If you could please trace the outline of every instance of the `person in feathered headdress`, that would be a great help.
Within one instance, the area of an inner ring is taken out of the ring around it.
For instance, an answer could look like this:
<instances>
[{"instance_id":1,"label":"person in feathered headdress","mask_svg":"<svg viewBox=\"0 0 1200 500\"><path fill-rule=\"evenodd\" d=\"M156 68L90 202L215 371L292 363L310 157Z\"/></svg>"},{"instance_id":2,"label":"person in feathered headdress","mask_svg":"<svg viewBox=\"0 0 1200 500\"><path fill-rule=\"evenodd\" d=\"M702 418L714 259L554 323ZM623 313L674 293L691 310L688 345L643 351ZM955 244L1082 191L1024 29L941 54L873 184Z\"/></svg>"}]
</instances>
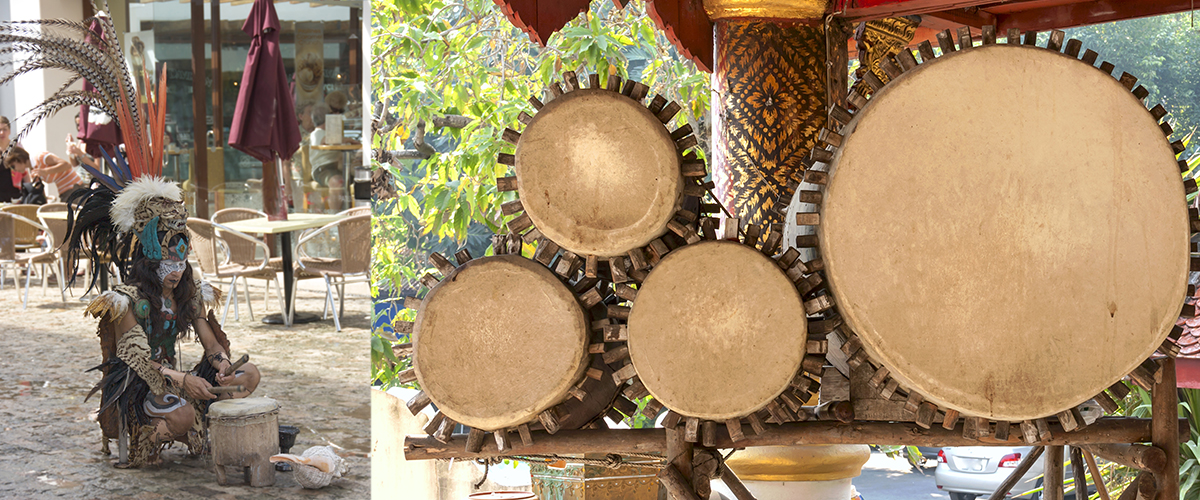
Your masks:
<instances>
[{"instance_id":1,"label":"person in feathered headdress","mask_svg":"<svg viewBox=\"0 0 1200 500\"><path fill-rule=\"evenodd\" d=\"M148 92L148 106L143 114L108 17L100 17L80 23L62 20L0 22L0 44L29 56L20 68L0 80L1 84L26 71L56 67L71 72L75 78L31 112L32 118L17 136L18 140L39 121L60 110L86 103L118 119L125 150L101 151L111 176L84 165L95 180L88 189L77 189L68 197L68 269L72 269L82 254L89 259L93 270L89 293L110 263L117 268L122 284L97 296L87 307L87 313L98 318L103 363L96 367L104 376L89 394L102 393L98 419L103 432L103 451L108 453L108 441L126 432L129 438L128 460L123 452L117 465L135 467L155 462L162 447L176 440L185 442L193 453L206 452L203 417L214 396L208 389L217 385L241 385L245 389L219 398L246 397L257 385L260 373L249 363L228 377L220 373L230 367L229 343L210 309L219 302L218 292L206 283L195 279L187 260L190 242L180 187L160 177L164 154L165 74L159 79L157 93ZM193 335L204 347L205 357L188 372L178 365L175 341ZM85 77L95 90L67 90L71 82ZM94 37L86 24L90 21L106 23L103 37Z\"/></svg>"}]
</instances>

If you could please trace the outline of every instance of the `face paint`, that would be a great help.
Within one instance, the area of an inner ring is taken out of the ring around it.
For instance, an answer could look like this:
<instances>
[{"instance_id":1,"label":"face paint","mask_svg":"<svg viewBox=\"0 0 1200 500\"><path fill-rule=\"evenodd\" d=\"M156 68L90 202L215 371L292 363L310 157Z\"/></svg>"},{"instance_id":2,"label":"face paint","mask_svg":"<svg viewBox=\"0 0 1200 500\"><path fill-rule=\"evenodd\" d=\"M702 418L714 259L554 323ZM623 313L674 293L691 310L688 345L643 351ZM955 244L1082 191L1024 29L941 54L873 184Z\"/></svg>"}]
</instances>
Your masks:
<instances>
[{"instance_id":1,"label":"face paint","mask_svg":"<svg viewBox=\"0 0 1200 500\"><path fill-rule=\"evenodd\" d=\"M180 260L165 260L160 262L157 272L157 276L163 283L169 275L178 272L183 272L186 267L186 261Z\"/></svg>"}]
</instances>

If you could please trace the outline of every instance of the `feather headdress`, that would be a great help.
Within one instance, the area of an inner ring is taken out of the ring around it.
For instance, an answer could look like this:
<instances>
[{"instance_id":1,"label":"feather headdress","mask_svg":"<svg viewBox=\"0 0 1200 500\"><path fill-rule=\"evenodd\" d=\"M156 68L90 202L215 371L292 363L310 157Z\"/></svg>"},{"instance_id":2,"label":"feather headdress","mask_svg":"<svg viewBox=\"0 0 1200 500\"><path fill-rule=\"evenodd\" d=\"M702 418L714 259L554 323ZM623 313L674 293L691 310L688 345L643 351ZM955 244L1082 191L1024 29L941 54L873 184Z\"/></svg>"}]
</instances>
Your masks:
<instances>
[{"instance_id":1,"label":"feather headdress","mask_svg":"<svg viewBox=\"0 0 1200 500\"><path fill-rule=\"evenodd\" d=\"M146 108L140 107L137 90L130 75L110 17L101 15L79 22L60 19L0 22L0 54L14 54L11 71L0 77L0 84L7 83L22 74L47 69L63 70L71 75L66 83L44 101L19 118L24 124L14 137L14 144L42 121L61 110L83 105L94 107L115 118L119 125L124 149L101 150L108 174L84 165L96 182L91 188L74 192L68 202L68 259L74 262L82 251L88 253L93 266L109 261L117 263L123 278L127 271L126 261L139 251L148 258L159 260L172 251L167 247L175 235L186 234L186 212L179 187L160 178L165 151L163 140L165 128L166 81L164 68L156 89L146 93ZM92 90L77 90L70 87L82 79L91 84ZM88 26L97 22L101 28L98 32ZM147 77L142 88L153 89Z\"/></svg>"}]
</instances>

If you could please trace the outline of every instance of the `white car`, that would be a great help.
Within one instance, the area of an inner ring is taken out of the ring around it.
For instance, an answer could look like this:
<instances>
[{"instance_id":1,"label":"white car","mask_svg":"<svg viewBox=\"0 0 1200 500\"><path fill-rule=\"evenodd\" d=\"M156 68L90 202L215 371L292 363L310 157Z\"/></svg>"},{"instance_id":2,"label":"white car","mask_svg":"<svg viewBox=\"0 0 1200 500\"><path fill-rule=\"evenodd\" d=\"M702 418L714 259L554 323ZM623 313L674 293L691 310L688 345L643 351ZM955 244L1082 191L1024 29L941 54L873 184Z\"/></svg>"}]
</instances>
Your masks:
<instances>
[{"instance_id":1,"label":"white car","mask_svg":"<svg viewBox=\"0 0 1200 500\"><path fill-rule=\"evenodd\" d=\"M1005 479L1009 477L1023 458L1029 454L1033 447L1010 447L977 446L973 447L944 447L938 454L938 460L935 476L936 487L947 492L952 500L975 500L977 496L983 498L989 497ZM1025 492L1041 487L1042 483L1041 478L1044 468L1044 460L1039 458L1017 484L1009 492L1009 497L1015 497ZM1073 476L1071 468L1068 464L1063 471L1067 479ZM1035 500L1040 500L1041 495L1039 491L1026 497ZM1066 447L1064 459L1069 460L1070 449ZM1067 498L1073 498L1073 494L1068 494Z\"/></svg>"}]
</instances>

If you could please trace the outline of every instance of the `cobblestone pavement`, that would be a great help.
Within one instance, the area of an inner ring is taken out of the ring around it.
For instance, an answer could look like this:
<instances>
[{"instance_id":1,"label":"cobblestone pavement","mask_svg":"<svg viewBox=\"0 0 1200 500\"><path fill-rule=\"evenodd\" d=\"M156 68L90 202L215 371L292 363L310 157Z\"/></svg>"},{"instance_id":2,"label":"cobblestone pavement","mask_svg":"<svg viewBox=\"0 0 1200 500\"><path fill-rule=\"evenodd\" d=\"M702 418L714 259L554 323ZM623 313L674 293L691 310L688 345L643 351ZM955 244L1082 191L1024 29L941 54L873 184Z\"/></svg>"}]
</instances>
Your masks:
<instances>
[{"instance_id":1,"label":"cobblestone pavement","mask_svg":"<svg viewBox=\"0 0 1200 500\"><path fill-rule=\"evenodd\" d=\"M98 406L98 396L87 402L82 401L100 375L83 371L101 362L94 320L83 316L80 287L63 304L53 287L44 297L35 276L28 309L21 310L21 298L12 286L10 270L0 301L0 498L119 498L138 499L367 498L370 494L368 450L370 446L369 337L370 298L364 285L349 286L342 332L335 332L332 319L290 328L261 324L263 288L251 286L256 313L255 321L248 319L243 301L241 321L235 321L231 312L226 326L235 358L246 352L264 375L255 395L275 398L281 405L279 423L300 426L301 432L291 452L299 454L310 446L333 444L347 458L351 472L322 490L303 490L288 473L278 473L274 487L254 488L239 484L218 486L209 456L189 459L180 444L164 453L164 465L138 470L119 470L111 466L112 458L100 454L100 429L87 415ZM302 284L297 302L299 311L321 311L324 287L316 280ZM188 340L182 348L185 366L192 366L203 352L199 344ZM240 482L240 475L231 475L231 481Z\"/></svg>"}]
</instances>

